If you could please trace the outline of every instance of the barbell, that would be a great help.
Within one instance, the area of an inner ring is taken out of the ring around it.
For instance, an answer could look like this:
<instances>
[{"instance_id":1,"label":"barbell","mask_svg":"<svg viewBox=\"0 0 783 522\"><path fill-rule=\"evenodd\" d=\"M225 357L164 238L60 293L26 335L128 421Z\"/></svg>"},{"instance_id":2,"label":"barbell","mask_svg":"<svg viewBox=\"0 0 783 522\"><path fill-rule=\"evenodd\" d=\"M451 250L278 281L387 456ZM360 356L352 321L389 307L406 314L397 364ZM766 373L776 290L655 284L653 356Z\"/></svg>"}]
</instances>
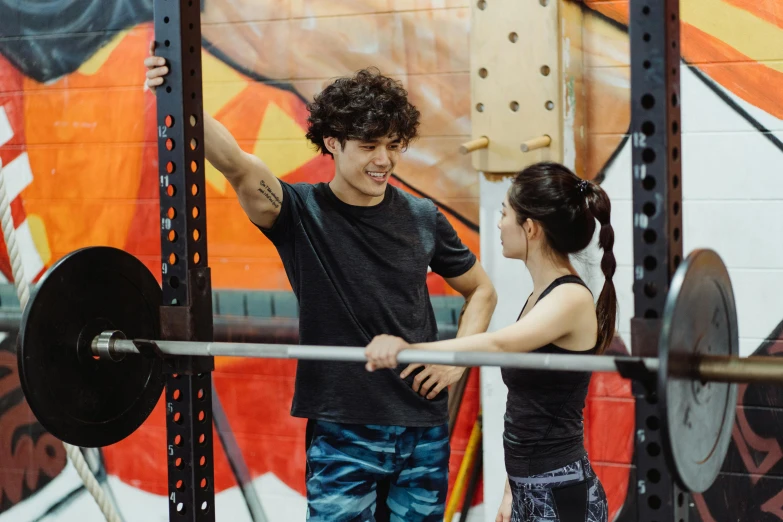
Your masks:
<instances>
[{"instance_id":1,"label":"barbell","mask_svg":"<svg viewBox=\"0 0 783 522\"><path fill-rule=\"evenodd\" d=\"M19 373L23 392L32 411L44 428L65 442L84 447L112 445L133 433L148 417L160 398L165 383L166 359L182 356L227 356L265 358L327 360L365 364L364 347L202 342L160 340L162 292L155 278L142 262L122 250L108 247L89 247L67 254L48 270L24 311L17 340ZM543 371L617 372L626 377L643 380L652 387L650 396L659 403L659 417L648 419L648 425L659 426L669 467L682 487L693 492L704 492L716 478L728 449L734 420L738 382L783 382L783 363L776 357L738 357L738 335L736 307L728 271L717 254L710 250L695 250L680 264L672 279L661 323L657 358L646 357L570 354L451 352L407 350L399 354L399 364L417 363L462 366L490 366L535 369Z\"/></svg>"}]
</instances>

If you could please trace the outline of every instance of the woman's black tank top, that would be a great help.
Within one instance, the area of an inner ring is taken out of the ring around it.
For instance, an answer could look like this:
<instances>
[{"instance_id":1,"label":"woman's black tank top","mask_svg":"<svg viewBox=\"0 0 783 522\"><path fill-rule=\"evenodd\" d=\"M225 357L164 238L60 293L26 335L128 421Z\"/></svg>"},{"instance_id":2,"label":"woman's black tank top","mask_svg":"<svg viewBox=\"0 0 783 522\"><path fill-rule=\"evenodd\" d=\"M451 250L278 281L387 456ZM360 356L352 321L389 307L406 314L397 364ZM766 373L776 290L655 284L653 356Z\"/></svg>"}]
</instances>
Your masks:
<instances>
[{"instance_id":1,"label":"woman's black tank top","mask_svg":"<svg viewBox=\"0 0 783 522\"><path fill-rule=\"evenodd\" d=\"M512 476L523 477L542 473L565 466L585 456L584 439L583 411L592 372L577 372L530 370L511 368L501 368L502 379L508 388L504 436L504 452L507 473ZM588 355L596 353L597 345L589 350L580 352L563 349L552 343L533 351L537 353L563 353L575 355ZM553 289L562 284L575 283L588 287L578 276L568 275L556 279L542 293L538 301L546 297Z\"/></svg>"}]
</instances>

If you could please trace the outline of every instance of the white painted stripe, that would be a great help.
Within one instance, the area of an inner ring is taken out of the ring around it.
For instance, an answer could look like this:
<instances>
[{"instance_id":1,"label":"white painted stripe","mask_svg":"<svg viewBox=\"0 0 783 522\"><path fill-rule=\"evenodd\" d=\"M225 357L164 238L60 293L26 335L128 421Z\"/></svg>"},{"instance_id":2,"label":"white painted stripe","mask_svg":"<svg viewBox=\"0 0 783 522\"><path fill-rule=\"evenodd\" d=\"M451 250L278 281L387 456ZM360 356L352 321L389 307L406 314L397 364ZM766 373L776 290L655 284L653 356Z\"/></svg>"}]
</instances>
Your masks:
<instances>
[{"instance_id":1,"label":"white painted stripe","mask_svg":"<svg viewBox=\"0 0 783 522\"><path fill-rule=\"evenodd\" d=\"M8 164L3 167L2 174L5 178L6 190L8 194L9 201L13 201L26 187L32 183L33 177L27 152L24 152Z\"/></svg>"},{"instance_id":2,"label":"white painted stripe","mask_svg":"<svg viewBox=\"0 0 783 522\"><path fill-rule=\"evenodd\" d=\"M4 106L0 106L0 146L1 146L8 142L14 136L14 132L12 128L6 112Z\"/></svg>"},{"instance_id":3,"label":"white painted stripe","mask_svg":"<svg viewBox=\"0 0 783 522\"><path fill-rule=\"evenodd\" d=\"M25 272L25 277L28 281L32 281L35 277L44 267L39 253L34 243L28 222L26 219L23 223L16 228L16 239Z\"/></svg>"}]
</instances>

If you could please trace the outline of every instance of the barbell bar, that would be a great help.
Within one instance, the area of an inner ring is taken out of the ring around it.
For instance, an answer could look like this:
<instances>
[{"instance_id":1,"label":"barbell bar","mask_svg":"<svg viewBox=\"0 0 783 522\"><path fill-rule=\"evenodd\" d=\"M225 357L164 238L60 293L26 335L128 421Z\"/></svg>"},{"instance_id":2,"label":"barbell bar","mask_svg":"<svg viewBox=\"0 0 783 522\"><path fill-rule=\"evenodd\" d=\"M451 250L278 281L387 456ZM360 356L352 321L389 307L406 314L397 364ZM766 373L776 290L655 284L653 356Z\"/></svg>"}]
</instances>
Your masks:
<instances>
[{"instance_id":1,"label":"barbell bar","mask_svg":"<svg viewBox=\"0 0 783 522\"><path fill-rule=\"evenodd\" d=\"M17 345L20 381L29 406L43 427L61 440L84 447L107 446L132 434L148 417L162 396L166 372L172 373L178 361L218 356L335 361L365 363L363 347L207 342L165 339L161 334L162 290L155 277L141 261L121 250L108 247L90 247L67 254L48 270L23 313ZM490 366L548 371L613 372L645 382L650 399L658 403L658 415L647 422L660 427L660 442L670 468L680 485L688 491L702 492L710 486L720 470L731 439L739 382L783 382L783 364L775 357L738 357L739 336L733 292L727 271L718 255L710 250L696 250L683 260L672 278L662 317L655 320L650 337L643 337L644 353L658 352L656 357L573 354L450 352L430 350L405 350L398 355L400 364L418 363L457 366ZM191 291L211 292L206 278L190 277ZM204 326L189 324L183 331Z\"/></svg>"},{"instance_id":2,"label":"barbell bar","mask_svg":"<svg viewBox=\"0 0 783 522\"><path fill-rule=\"evenodd\" d=\"M94 356L117 361L130 354L137 355L142 354L137 344L152 343L162 356L231 357L312 360L365 363L364 349L356 347L251 343L127 340L120 331L105 331L93 339L91 346ZM656 373L659 369L659 358L606 355L590 356L577 354L454 352L427 350L404 350L397 356L400 364L431 364L466 367L488 366L548 371L587 372L614 372L625 373L628 366L641 365L648 373ZM673 367L669 373L671 377L707 382L742 383L750 382L783 384L783 358L771 356L737 357L733 356L703 355L692 357Z\"/></svg>"}]
</instances>

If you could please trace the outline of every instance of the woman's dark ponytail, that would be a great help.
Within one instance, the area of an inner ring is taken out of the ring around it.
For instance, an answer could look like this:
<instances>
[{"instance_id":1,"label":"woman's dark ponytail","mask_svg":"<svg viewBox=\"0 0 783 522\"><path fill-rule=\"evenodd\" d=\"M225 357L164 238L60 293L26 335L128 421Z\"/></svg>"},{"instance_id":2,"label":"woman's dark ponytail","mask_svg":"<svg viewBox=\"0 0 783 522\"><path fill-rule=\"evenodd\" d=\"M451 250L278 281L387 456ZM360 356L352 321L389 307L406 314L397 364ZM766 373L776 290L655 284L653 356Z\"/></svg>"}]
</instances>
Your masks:
<instances>
[{"instance_id":1,"label":"woman's dark ponytail","mask_svg":"<svg viewBox=\"0 0 783 522\"><path fill-rule=\"evenodd\" d=\"M617 299L613 279L616 268L616 261L613 253L614 237L614 232L610 222L611 204L609 197L601 187L593 183L587 183L586 198L590 212L600 225L599 240L599 245L603 252L601 263L601 268L605 278L605 282L597 302L596 309L598 321L598 354L603 353L613 340L615 329Z\"/></svg>"}]
</instances>

